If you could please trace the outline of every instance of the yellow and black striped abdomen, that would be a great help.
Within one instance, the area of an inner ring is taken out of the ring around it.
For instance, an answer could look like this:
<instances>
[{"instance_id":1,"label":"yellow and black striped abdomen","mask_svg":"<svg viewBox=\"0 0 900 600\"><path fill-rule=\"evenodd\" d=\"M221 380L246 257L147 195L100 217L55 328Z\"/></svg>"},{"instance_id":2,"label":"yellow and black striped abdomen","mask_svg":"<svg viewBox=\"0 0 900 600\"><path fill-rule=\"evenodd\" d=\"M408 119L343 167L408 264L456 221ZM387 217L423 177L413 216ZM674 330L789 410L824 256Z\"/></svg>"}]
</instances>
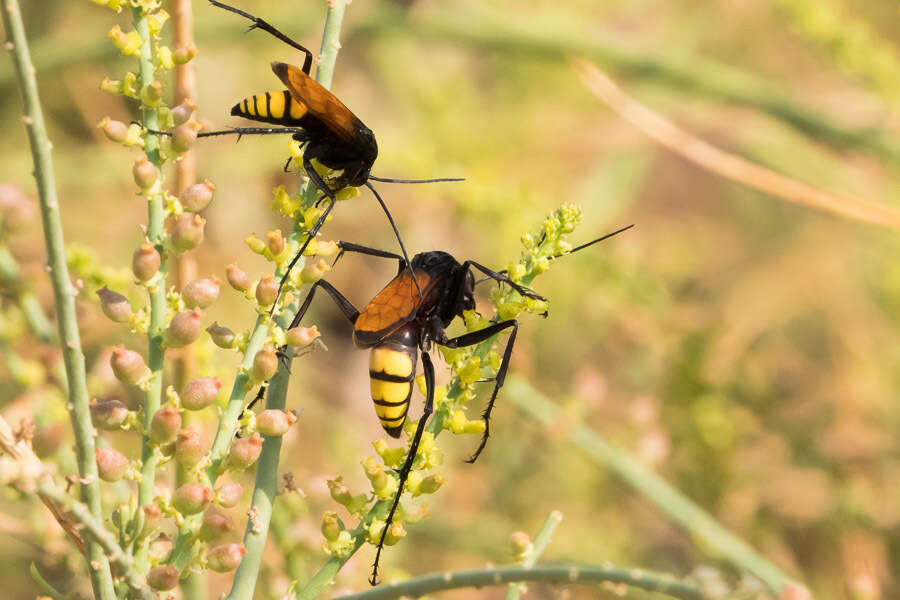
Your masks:
<instances>
[{"instance_id":1,"label":"yellow and black striped abdomen","mask_svg":"<svg viewBox=\"0 0 900 600\"><path fill-rule=\"evenodd\" d=\"M376 412L385 431L393 437L399 437L406 419L413 387L413 380L415 375L417 355L417 348L396 343L389 342L372 348L370 356L370 373L371 393Z\"/></svg>"},{"instance_id":2,"label":"yellow and black striped abdomen","mask_svg":"<svg viewBox=\"0 0 900 600\"><path fill-rule=\"evenodd\" d=\"M303 126L302 120L308 113L306 107L292 97L288 90L261 93L247 98L232 107L230 114L257 121L287 126Z\"/></svg>"}]
</instances>

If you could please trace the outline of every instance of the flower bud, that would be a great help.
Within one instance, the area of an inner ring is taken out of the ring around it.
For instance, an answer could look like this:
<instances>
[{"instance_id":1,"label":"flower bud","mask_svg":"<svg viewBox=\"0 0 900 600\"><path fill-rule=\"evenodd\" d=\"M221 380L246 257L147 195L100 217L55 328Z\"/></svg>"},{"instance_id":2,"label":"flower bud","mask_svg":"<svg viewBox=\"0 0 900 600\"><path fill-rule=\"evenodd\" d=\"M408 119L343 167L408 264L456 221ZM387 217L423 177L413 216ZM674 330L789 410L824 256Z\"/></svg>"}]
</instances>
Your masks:
<instances>
[{"instance_id":1,"label":"flower bud","mask_svg":"<svg viewBox=\"0 0 900 600\"><path fill-rule=\"evenodd\" d=\"M128 136L128 126L124 123L117 120L113 120L105 116L97 126L102 129L107 138L111 141L117 143L124 143Z\"/></svg>"},{"instance_id":2,"label":"flower bud","mask_svg":"<svg viewBox=\"0 0 900 600\"><path fill-rule=\"evenodd\" d=\"M173 248L178 252L190 250L202 243L204 238L204 228L207 221L195 213L184 213L175 217L172 223L170 234Z\"/></svg>"},{"instance_id":3,"label":"flower bud","mask_svg":"<svg viewBox=\"0 0 900 600\"><path fill-rule=\"evenodd\" d=\"M443 484L446 480L441 474L433 474L423 479L419 485L419 493L428 494L436 492Z\"/></svg>"},{"instance_id":4,"label":"flower bud","mask_svg":"<svg viewBox=\"0 0 900 600\"><path fill-rule=\"evenodd\" d=\"M213 342L219 347L225 349L230 349L234 347L235 337L235 333L228 328L220 325L216 322L215 322L206 329L209 334Z\"/></svg>"},{"instance_id":5,"label":"flower bud","mask_svg":"<svg viewBox=\"0 0 900 600\"><path fill-rule=\"evenodd\" d=\"M164 340L166 345L171 348L180 348L188 345L198 339L203 330L202 325L203 312L197 309L180 312L175 315L164 333Z\"/></svg>"},{"instance_id":6,"label":"flower bud","mask_svg":"<svg viewBox=\"0 0 900 600\"><path fill-rule=\"evenodd\" d=\"M128 322L133 316L132 308L126 297L116 292L110 290L105 286L96 292L101 302L101 307L105 315L111 320L118 323Z\"/></svg>"},{"instance_id":7,"label":"flower bud","mask_svg":"<svg viewBox=\"0 0 900 600\"><path fill-rule=\"evenodd\" d=\"M278 366L278 357L272 344L266 344L258 351L254 357L250 373L253 381L264 381L269 379L276 373Z\"/></svg>"},{"instance_id":8,"label":"flower bud","mask_svg":"<svg viewBox=\"0 0 900 600\"><path fill-rule=\"evenodd\" d=\"M216 399L222 384L217 377L200 377L192 380L187 383L181 395L181 403L184 408L190 410L200 410L212 404Z\"/></svg>"},{"instance_id":9,"label":"flower bud","mask_svg":"<svg viewBox=\"0 0 900 600\"><path fill-rule=\"evenodd\" d=\"M36 212L36 208L34 202L25 194L23 189L19 185L7 183L0 183L0 214L2 218L3 225L8 228L15 229L33 219Z\"/></svg>"},{"instance_id":10,"label":"flower bud","mask_svg":"<svg viewBox=\"0 0 900 600\"><path fill-rule=\"evenodd\" d=\"M297 417L294 413L276 409L266 409L259 414L256 418L258 432L270 437L278 437L284 435L296 421Z\"/></svg>"},{"instance_id":11,"label":"flower bud","mask_svg":"<svg viewBox=\"0 0 900 600\"><path fill-rule=\"evenodd\" d=\"M194 184L186 188L181 194L179 200L185 210L196 213L205 209L211 202L215 185L208 180L203 182Z\"/></svg>"},{"instance_id":12,"label":"flower bud","mask_svg":"<svg viewBox=\"0 0 900 600\"><path fill-rule=\"evenodd\" d=\"M231 517L225 513L210 507L204 514L198 534L199 538L205 542L210 542L218 540L223 536L228 534L234 530L234 523Z\"/></svg>"},{"instance_id":13,"label":"flower bud","mask_svg":"<svg viewBox=\"0 0 900 600\"><path fill-rule=\"evenodd\" d=\"M163 561L169 556L174 547L174 544L170 536L164 533L161 533L151 540L148 546L148 553L150 557L156 561Z\"/></svg>"},{"instance_id":14,"label":"flower bud","mask_svg":"<svg viewBox=\"0 0 900 600\"><path fill-rule=\"evenodd\" d=\"M133 272L137 280L144 282L148 281L154 277L158 271L161 263L161 259L160 255L154 246L150 243L146 242L139 247L133 254L132 263Z\"/></svg>"},{"instance_id":15,"label":"flower bud","mask_svg":"<svg viewBox=\"0 0 900 600\"><path fill-rule=\"evenodd\" d=\"M176 408L172 404L167 404L155 412L152 418L148 434L149 438L158 445L172 443L176 438L182 426L182 419Z\"/></svg>"},{"instance_id":16,"label":"flower bud","mask_svg":"<svg viewBox=\"0 0 900 600\"><path fill-rule=\"evenodd\" d=\"M196 108L190 101L185 101L177 106L172 108L170 112L175 126L180 125L188 121Z\"/></svg>"},{"instance_id":17,"label":"flower bud","mask_svg":"<svg viewBox=\"0 0 900 600\"><path fill-rule=\"evenodd\" d=\"M171 565L156 566L147 573L147 582L152 589L160 591L166 591L174 589L178 583L179 579L179 574L176 568Z\"/></svg>"},{"instance_id":18,"label":"flower bud","mask_svg":"<svg viewBox=\"0 0 900 600\"><path fill-rule=\"evenodd\" d=\"M200 124L195 121L190 120L174 128L172 132L172 147L176 152L181 153L188 151L194 144L201 128Z\"/></svg>"},{"instance_id":19,"label":"flower bud","mask_svg":"<svg viewBox=\"0 0 900 600\"><path fill-rule=\"evenodd\" d=\"M187 284L182 291L182 297L185 303L188 308L208 308L218 297L220 285L220 280L214 276L207 278L197 279Z\"/></svg>"},{"instance_id":20,"label":"flower bud","mask_svg":"<svg viewBox=\"0 0 900 600\"><path fill-rule=\"evenodd\" d=\"M352 494L349 489L342 481L342 477L335 478L337 479L327 481L331 497L338 503L345 506L351 502L353 498Z\"/></svg>"},{"instance_id":21,"label":"flower bud","mask_svg":"<svg viewBox=\"0 0 900 600\"><path fill-rule=\"evenodd\" d=\"M290 346L297 348L302 348L307 346L322 335L318 331L317 326L313 325L312 327L305 327L299 326L292 328L285 332L285 342Z\"/></svg>"},{"instance_id":22,"label":"flower bud","mask_svg":"<svg viewBox=\"0 0 900 600\"><path fill-rule=\"evenodd\" d=\"M110 364L114 374L117 379L124 384L129 385L134 385L139 383L149 375L150 371L141 355L134 351L126 349L123 345L114 346L110 359Z\"/></svg>"},{"instance_id":23,"label":"flower bud","mask_svg":"<svg viewBox=\"0 0 900 600\"><path fill-rule=\"evenodd\" d=\"M322 259L315 261L308 261L307 263L301 271L300 276L301 280L305 283L314 283L323 277L330 269L330 265Z\"/></svg>"},{"instance_id":24,"label":"flower bud","mask_svg":"<svg viewBox=\"0 0 900 600\"><path fill-rule=\"evenodd\" d=\"M216 502L221 506L225 508L231 508L237 505L240 501L243 491L243 487L239 484L235 482L229 482L221 484L216 491Z\"/></svg>"},{"instance_id":25,"label":"flower bud","mask_svg":"<svg viewBox=\"0 0 900 600\"><path fill-rule=\"evenodd\" d=\"M281 231L277 229L267 232L267 247L273 256L278 256L285 249L285 241Z\"/></svg>"},{"instance_id":26,"label":"flower bud","mask_svg":"<svg viewBox=\"0 0 900 600\"><path fill-rule=\"evenodd\" d=\"M162 82L158 80L154 80L149 84L143 87L140 94L140 99L143 105L148 107L155 108L159 106L163 97L163 86Z\"/></svg>"},{"instance_id":27,"label":"flower bud","mask_svg":"<svg viewBox=\"0 0 900 600\"><path fill-rule=\"evenodd\" d=\"M132 169L133 177L139 189L145 191L152 187L156 181L158 176L157 168L147 158L145 154L140 154L135 161Z\"/></svg>"},{"instance_id":28,"label":"flower bud","mask_svg":"<svg viewBox=\"0 0 900 600\"><path fill-rule=\"evenodd\" d=\"M341 533L342 529L336 512L332 511L326 511L323 515L321 530L327 541L336 541Z\"/></svg>"},{"instance_id":29,"label":"flower bud","mask_svg":"<svg viewBox=\"0 0 900 600\"><path fill-rule=\"evenodd\" d=\"M218 572L227 572L236 569L240 564L244 556L247 552L243 544L233 543L213 547L207 554L208 567L212 570Z\"/></svg>"},{"instance_id":30,"label":"flower bud","mask_svg":"<svg viewBox=\"0 0 900 600\"><path fill-rule=\"evenodd\" d=\"M255 292L256 299L259 305L265 307L272 305L277 298L278 292L278 285L275 281L272 275L263 275L258 282Z\"/></svg>"},{"instance_id":31,"label":"flower bud","mask_svg":"<svg viewBox=\"0 0 900 600\"><path fill-rule=\"evenodd\" d=\"M530 556L533 551L533 544L527 533L520 531L518 531L511 534L509 542L510 544L510 551L514 561L517 562L521 562Z\"/></svg>"},{"instance_id":32,"label":"flower bud","mask_svg":"<svg viewBox=\"0 0 900 600\"><path fill-rule=\"evenodd\" d=\"M406 531L402 523L396 522L391 524L385 537L385 545L390 546L394 545L399 542L400 539L406 536Z\"/></svg>"},{"instance_id":33,"label":"flower bud","mask_svg":"<svg viewBox=\"0 0 900 600\"><path fill-rule=\"evenodd\" d=\"M197 47L192 43L186 46L182 46L174 50L173 55L173 59L176 64L185 64L191 60L197 55L198 51Z\"/></svg>"},{"instance_id":34,"label":"flower bud","mask_svg":"<svg viewBox=\"0 0 900 600\"><path fill-rule=\"evenodd\" d=\"M147 504L140 507L144 515L144 527L145 531L151 531L157 528L161 522L162 518L162 513L160 508L155 504Z\"/></svg>"},{"instance_id":35,"label":"flower bud","mask_svg":"<svg viewBox=\"0 0 900 600\"><path fill-rule=\"evenodd\" d=\"M251 286L250 280L246 273L235 264L231 264L226 267L226 277L229 284L236 290L240 292L245 292L249 290Z\"/></svg>"},{"instance_id":36,"label":"flower bud","mask_svg":"<svg viewBox=\"0 0 900 600\"><path fill-rule=\"evenodd\" d=\"M246 469L257 461L261 452L263 442L259 433L255 433L250 437L236 439L232 442L227 461L230 467L240 470Z\"/></svg>"},{"instance_id":37,"label":"flower bud","mask_svg":"<svg viewBox=\"0 0 900 600\"><path fill-rule=\"evenodd\" d=\"M197 465L205 456L205 449L196 430L192 428L188 427L179 432L175 441L175 457L178 462L185 467L191 468Z\"/></svg>"},{"instance_id":38,"label":"flower bud","mask_svg":"<svg viewBox=\"0 0 900 600\"><path fill-rule=\"evenodd\" d=\"M36 428L31 442L34 453L41 459L45 459L50 457L56 453L62 442L65 430L61 423L53 424Z\"/></svg>"},{"instance_id":39,"label":"flower bud","mask_svg":"<svg viewBox=\"0 0 900 600\"><path fill-rule=\"evenodd\" d=\"M178 511L185 515L190 515L202 512L208 505L213 497L213 493L211 489L197 482L193 482L184 484L175 490L172 499L173 504Z\"/></svg>"},{"instance_id":40,"label":"flower bud","mask_svg":"<svg viewBox=\"0 0 900 600\"><path fill-rule=\"evenodd\" d=\"M121 402L117 400L96 401L89 405L93 425L99 429L109 431L114 431L120 429L128 416L129 412L127 407Z\"/></svg>"},{"instance_id":41,"label":"flower bud","mask_svg":"<svg viewBox=\"0 0 900 600\"><path fill-rule=\"evenodd\" d=\"M130 464L127 458L120 452L112 448L95 448L95 454L99 476L103 481L112 482L118 481L124 475Z\"/></svg>"}]
</instances>

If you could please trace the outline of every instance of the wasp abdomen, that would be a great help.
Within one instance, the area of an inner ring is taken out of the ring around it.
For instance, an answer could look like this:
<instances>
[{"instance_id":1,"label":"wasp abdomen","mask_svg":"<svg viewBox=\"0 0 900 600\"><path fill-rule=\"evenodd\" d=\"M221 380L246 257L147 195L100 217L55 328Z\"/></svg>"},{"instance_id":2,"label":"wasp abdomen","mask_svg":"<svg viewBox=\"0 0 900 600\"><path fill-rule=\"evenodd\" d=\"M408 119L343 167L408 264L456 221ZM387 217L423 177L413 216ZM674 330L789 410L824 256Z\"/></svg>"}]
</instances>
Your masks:
<instances>
[{"instance_id":1,"label":"wasp abdomen","mask_svg":"<svg viewBox=\"0 0 900 600\"><path fill-rule=\"evenodd\" d=\"M262 93L246 98L232 107L231 114L258 121L288 126L300 125L300 122L307 113L306 107L294 99L288 90L281 90Z\"/></svg>"},{"instance_id":2,"label":"wasp abdomen","mask_svg":"<svg viewBox=\"0 0 900 600\"><path fill-rule=\"evenodd\" d=\"M376 412L385 431L392 437L399 437L406 418L412 392L416 366L417 350L415 346L410 347L402 344L388 342L372 349L370 356L370 373L371 393Z\"/></svg>"}]
</instances>

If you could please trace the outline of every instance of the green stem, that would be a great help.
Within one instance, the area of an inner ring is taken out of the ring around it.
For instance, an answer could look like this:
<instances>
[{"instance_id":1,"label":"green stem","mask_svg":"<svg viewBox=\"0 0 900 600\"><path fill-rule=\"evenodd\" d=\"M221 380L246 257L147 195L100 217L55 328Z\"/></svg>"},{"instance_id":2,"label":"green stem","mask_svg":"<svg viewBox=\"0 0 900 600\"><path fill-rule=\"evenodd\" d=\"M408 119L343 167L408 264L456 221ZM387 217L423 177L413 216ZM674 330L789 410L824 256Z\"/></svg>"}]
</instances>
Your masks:
<instances>
[{"instance_id":1,"label":"green stem","mask_svg":"<svg viewBox=\"0 0 900 600\"><path fill-rule=\"evenodd\" d=\"M562 512L555 510L550 512L541 529L533 541L533 547L532 551L521 563L523 567L529 568L534 566L549 544L553 534L562 520ZM505 598L507 600L517 600L525 590L521 583L514 583L509 585Z\"/></svg>"},{"instance_id":2,"label":"green stem","mask_svg":"<svg viewBox=\"0 0 900 600\"><path fill-rule=\"evenodd\" d=\"M702 548L724 559L739 569L748 571L763 581L778 594L796 581L754 550L751 546L726 529L705 511L627 453L603 440L597 433L583 425L576 425L569 432L570 441L585 452L593 461L610 470L636 491L653 503L669 518L686 529ZM506 382L507 397L530 417L547 426L552 425L559 417L559 409L521 378L512 375Z\"/></svg>"},{"instance_id":3,"label":"green stem","mask_svg":"<svg viewBox=\"0 0 900 600\"><path fill-rule=\"evenodd\" d=\"M0 0L4 25L8 36L7 48L12 52L24 101L24 120L28 134L33 158L49 268L57 314L59 333L68 384L68 405L74 432L81 485L81 497L93 518L101 519L102 511L94 444L94 431L90 416L84 357L81 347L75 304L76 291L70 280L66 261L64 240L51 156L51 145L46 132L35 76L19 7L17 0ZM88 543L86 550L94 597L103 600L113 600L115 596L109 564L102 548L96 543Z\"/></svg>"},{"instance_id":4,"label":"green stem","mask_svg":"<svg viewBox=\"0 0 900 600\"><path fill-rule=\"evenodd\" d=\"M384 600L405 597L415 598L440 591L471 587L479 588L517 582L529 582L549 584L602 584L606 583L621 584L640 589L664 594L686 600L703 600L702 591L696 586L668 575L636 569L569 564L561 565L513 566L457 572L436 573L393 584L387 584L362 592L337 597L333 600Z\"/></svg>"},{"instance_id":5,"label":"green stem","mask_svg":"<svg viewBox=\"0 0 900 600\"><path fill-rule=\"evenodd\" d=\"M31 577L43 593L55 600L65 600L66 596L54 588L50 583L46 581L37 568L37 566L32 562L29 569Z\"/></svg>"}]
</instances>

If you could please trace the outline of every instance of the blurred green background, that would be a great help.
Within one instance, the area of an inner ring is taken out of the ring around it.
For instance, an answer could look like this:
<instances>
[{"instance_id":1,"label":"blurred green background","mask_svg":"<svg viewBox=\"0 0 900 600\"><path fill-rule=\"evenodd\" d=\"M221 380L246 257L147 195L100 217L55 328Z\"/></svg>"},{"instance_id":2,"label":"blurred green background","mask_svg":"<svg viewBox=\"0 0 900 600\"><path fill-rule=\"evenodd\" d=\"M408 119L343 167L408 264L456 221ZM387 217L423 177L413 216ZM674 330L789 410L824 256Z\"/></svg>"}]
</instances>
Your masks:
<instances>
[{"instance_id":1,"label":"blurred green background","mask_svg":"<svg viewBox=\"0 0 900 600\"><path fill-rule=\"evenodd\" d=\"M779 112L779 99L889 145L897 129L899 16L896 2L762 0L430 1L396 3L355 0L347 11L333 90L377 135L381 153L372 173L385 177L466 177L466 183L380 187L411 252L439 249L501 269L519 253L519 237L564 201L580 203L586 217L571 241L585 241L631 222L635 230L558 263L534 287L552 300L549 319L526 317L520 331L512 368L562 407L569 422L582 422L638 457L776 563L809 585L819 599L872 600L900 595L894 573L900 565L900 457L898 451L900 368L900 246L896 233L784 203L715 177L655 145L597 101L582 85L567 58L591 57L631 94L699 136L727 150L809 183L888 205L898 201L898 155L839 145ZM699 565L716 565L729 580L737 575L566 441L567 425L540 427L500 396L487 452L474 467L461 463L478 441L473 435L443 438L447 485L429 500L430 518L409 527L408 537L384 554L387 570L418 574L508 561L507 538L517 528L534 533L552 508L565 514L545 560L610 561L685 575ZM138 117L129 103L97 91L105 74L117 80L134 62L117 56L104 33L123 18L86 2L37 2L23 6L52 139L67 239L88 246L109 266L127 268L147 212L134 190L129 153L107 142L95 126L105 114L127 122ZM258 597L278 597L287 583L286 568L306 577L320 565L320 512L334 508L324 480L341 474L354 491L366 487L359 463L382 433L368 398L367 354L353 348L345 320L325 301L311 311L329 349L295 362L288 407L304 410L284 446L283 464L308 496L280 515L298 548L287 562L274 551ZM199 274L224 277L224 265L235 261L254 278L270 268L242 244L245 237L288 226L268 209L273 185L296 189L296 173L282 173L287 140L271 137L198 142L198 176L216 183L216 200L207 212L207 241L196 253ZM244 22L197 0L195 10L199 115L214 129L239 124L228 109L242 97L276 87L269 60L299 62L298 53L260 32L244 35ZM14 541L0 547L0 574L13 597L30 597L29 561L64 573L66 544L42 513L3 501L6 528L45 528L40 547ZM10 61L0 62L0 181L20 182L33 192L28 148ZM373 199L366 193L337 207L324 236L393 250L395 242ZM317 51L324 11L322 2L254 0L240 3ZM396 266L350 255L327 277L360 307L384 285ZM143 340L125 337L85 301L82 328L89 363L114 342L140 348ZM240 295L225 287L208 316L238 331L250 327L255 316ZM38 223L12 241L17 257L38 269L43 244ZM362 588L373 553L366 547L340 573L337 588ZM3 411L26 411L31 398L8 381L0 386ZM215 363L227 388L238 358L216 348L199 365ZM573 588L570 595L535 586L534 598L593 597L594 591ZM447 594L449 598L501 597L496 590Z\"/></svg>"}]
</instances>

